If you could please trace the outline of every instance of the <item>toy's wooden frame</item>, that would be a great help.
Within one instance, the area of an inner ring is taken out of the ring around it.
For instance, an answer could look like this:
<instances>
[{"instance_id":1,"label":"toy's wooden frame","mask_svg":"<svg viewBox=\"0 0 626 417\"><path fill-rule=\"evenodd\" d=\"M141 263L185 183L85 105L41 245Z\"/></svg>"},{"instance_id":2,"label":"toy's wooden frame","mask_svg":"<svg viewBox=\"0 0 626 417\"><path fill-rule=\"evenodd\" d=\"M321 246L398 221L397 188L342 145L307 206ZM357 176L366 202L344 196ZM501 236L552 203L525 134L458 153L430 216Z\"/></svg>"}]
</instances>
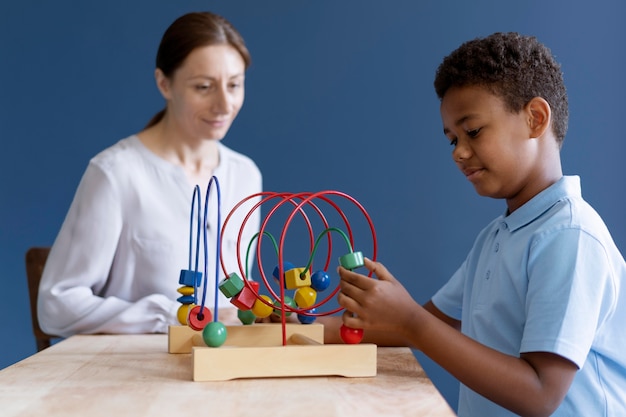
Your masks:
<instances>
[{"instance_id":1,"label":"toy's wooden frame","mask_svg":"<svg viewBox=\"0 0 626 417\"><path fill-rule=\"evenodd\" d=\"M282 325L278 323L257 323L252 325L226 326L228 336L224 345L218 348L207 347L202 337L201 331L196 331L187 326L170 326L168 334L168 352L173 354L180 353L192 353L193 381L220 381L241 378L320 376L371 377L376 376L377 358L377 346L373 344L333 344L327 345L323 344L324 329L322 324L305 324L287 323L285 327L287 345L282 344Z\"/></svg>"}]
</instances>

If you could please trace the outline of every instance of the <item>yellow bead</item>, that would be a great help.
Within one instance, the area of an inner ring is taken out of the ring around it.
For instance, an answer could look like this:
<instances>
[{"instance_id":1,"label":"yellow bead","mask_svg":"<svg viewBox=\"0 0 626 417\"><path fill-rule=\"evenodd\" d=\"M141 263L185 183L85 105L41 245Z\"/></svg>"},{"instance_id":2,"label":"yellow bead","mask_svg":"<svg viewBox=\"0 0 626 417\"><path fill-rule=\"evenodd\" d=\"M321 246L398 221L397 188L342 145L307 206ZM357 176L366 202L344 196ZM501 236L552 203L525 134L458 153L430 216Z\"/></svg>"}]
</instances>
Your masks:
<instances>
[{"instance_id":1,"label":"yellow bead","mask_svg":"<svg viewBox=\"0 0 626 417\"><path fill-rule=\"evenodd\" d=\"M294 268L285 272L285 287L290 290L302 287L306 287L311 285L311 280L310 271L307 269L305 273L305 268Z\"/></svg>"},{"instance_id":2,"label":"yellow bead","mask_svg":"<svg viewBox=\"0 0 626 417\"><path fill-rule=\"evenodd\" d=\"M177 290L180 294L185 295L193 295L194 293L194 287L188 286L183 286L177 289Z\"/></svg>"},{"instance_id":3,"label":"yellow bead","mask_svg":"<svg viewBox=\"0 0 626 417\"><path fill-rule=\"evenodd\" d=\"M315 304L317 293L313 288L309 287L302 287L295 291L294 300L298 306L302 309L307 309Z\"/></svg>"},{"instance_id":4,"label":"yellow bead","mask_svg":"<svg viewBox=\"0 0 626 417\"><path fill-rule=\"evenodd\" d=\"M180 306L177 312L177 318L180 324L185 325L187 325L187 319L189 312L189 310L196 306L193 304L185 304Z\"/></svg>"},{"instance_id":5,"label":"yellow bead","mask_svg":"<svg viewBox=\"0 0 626 417\"><path fill-rule=\"evenodd\" d=\"M260 295L260 297L266 301L269 305L269 306L264 303L258 299L255 301L253 306L251 310L256 317L263 318L270 316L272 313L274 308L273 307L272 301L270 297L266 295Z\"/></svg>"}]
</instances>

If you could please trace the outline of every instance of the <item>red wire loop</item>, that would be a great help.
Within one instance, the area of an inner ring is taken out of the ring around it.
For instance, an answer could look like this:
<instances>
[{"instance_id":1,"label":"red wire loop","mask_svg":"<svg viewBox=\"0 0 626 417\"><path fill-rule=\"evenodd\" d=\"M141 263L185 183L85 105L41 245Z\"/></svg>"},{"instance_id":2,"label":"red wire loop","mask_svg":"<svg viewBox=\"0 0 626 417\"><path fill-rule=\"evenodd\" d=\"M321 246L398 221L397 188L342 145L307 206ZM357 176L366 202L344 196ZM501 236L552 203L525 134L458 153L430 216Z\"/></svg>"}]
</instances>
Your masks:
<instances>
[{"instance_id":1,"label":"red wire loop","mask_svg":"<svg viewBox=\"0 0 626 417\"><path fill-rule=\"evenodd\" d=\"M330 196L343 199L356 206L365 218L369 226L372 239L372 252L371 259L375 261L377 254L377 241L376 232L371 218L363 206L354 198L343 192L329 190L315 193L306 192L294 193L261 192L249 196L240 201L230 212L226 218L222 227L222 236L220 236L220 246L222 242L222 237L232 216L245 204L258 199L245 216L239 229L237 241L237 248L241 248L243 233L247 223L254 213L264 205L268 205L273 200L277 200L264 218L257 236L256 257L259 274L267 290L276 300L280 300L283 343L286 346L286 313L290 312L307 316L324 316L334 314L344 309L340 307L326 312L312 313L308 311L324 305L336 295L340 288L339 283L329 295L314 305L304 309L289 307L285 302L284 267L283 250L288 229L296 216L300 215L304 221L308 230L310 251L314 248L315 238L311 222L305 211L307 207L312 209L319 217L325 228L329 228L328 222L322 211L314 201L319 200L329 204L338 214L344 223L350 244L354 249L354 239L352 229L346 215L335 201ZM279 208L286 204L290 204L294 207L286 220L282 229L278 245L278 259L280 295L277 295L270 285L264 272L261 254L262 242L266 227ZM258 300L271 307L275 306L261 298L257 290L250 286L241 257L241 251L237 250L237 261L240 273L246 286L250 287ZM328 247L327 255L323 269L327 271L331 261L332 251L332 238L329 232L327 235ZM226 270L224 259L220 254L220 264L226 277L231 273Z\"/></svg>"}]
</instances>

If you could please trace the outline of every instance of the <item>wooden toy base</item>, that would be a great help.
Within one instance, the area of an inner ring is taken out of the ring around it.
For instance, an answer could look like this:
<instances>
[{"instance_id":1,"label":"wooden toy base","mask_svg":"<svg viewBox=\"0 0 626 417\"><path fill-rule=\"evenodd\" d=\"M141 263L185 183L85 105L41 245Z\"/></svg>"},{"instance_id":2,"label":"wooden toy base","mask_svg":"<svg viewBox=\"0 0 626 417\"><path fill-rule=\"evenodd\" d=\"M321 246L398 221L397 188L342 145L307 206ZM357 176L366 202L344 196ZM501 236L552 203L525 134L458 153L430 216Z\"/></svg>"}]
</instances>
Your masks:
<instances>
[{"instance_id":1,"label":"wooden toy base","mask_svg":"<svg viewBox=\"0 0 626 417\"><path fill-rule=\"evenodd\" d=\"M309 324L305 325L290 323L286 325L287 346L282 346L282 326L278 323L266 324L258 323L253 325L227 326L228 336L224 345L218 348L210 348L205 345L200 332L194 330L186 326L170 326L168 337L168 353L192 353L193 373L193 381L217 381L241 378L319 376L372 377L376 375L377 346L373 344L361 344L347 345L339 344L323 345L323 324Z\"/></svg>"}]
</instances>

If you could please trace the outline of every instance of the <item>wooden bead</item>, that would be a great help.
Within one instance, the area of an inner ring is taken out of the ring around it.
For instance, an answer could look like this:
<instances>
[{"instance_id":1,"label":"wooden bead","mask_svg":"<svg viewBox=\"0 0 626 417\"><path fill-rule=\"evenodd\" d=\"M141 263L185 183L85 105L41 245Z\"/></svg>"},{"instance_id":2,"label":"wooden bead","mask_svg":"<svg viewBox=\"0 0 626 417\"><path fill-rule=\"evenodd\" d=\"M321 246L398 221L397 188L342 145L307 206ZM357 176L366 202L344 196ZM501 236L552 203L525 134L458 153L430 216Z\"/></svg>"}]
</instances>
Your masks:
<instances>
[{"instance_id":1,"label":"wooden bead","mask_svg":"<svg viewBox=\"0 0 626 417\"><path fill-rule=\"evenodd\" d=\"M204 329L207 324L212 321L212 314L210 310L206 307L202 308L201 306L194 306L189 312L187 319L187 325L194 330L198 331Z\"/></svg>"},{"instance_id":2,"label":"wooden bead","mask_svg":"<svg viewBox=\"0 0 626 417\"><path fill-rule=\"evenodd\" d=\"M363 337L363 329L356 329L348 327L342 324L340 330L340 335L342 340L347 344L356 344L360 343Z\"/></svg>"},{"instance_id":3,"label":"wooden bead","mask_svg":"<svg viewBox=\"0 0 626 417\"><path fill-rule=\"evenodd\" d=\"M237 315L242 324L247 325L253 324L255 322L256 318L255 314L250 310L238 310Z\"/></svg>"},{"instance_id":4,"label":"wooden bead","mask_svg":"<svg viewBox=\"0 0 626 417\"><path fill-rule=\"evenodd\" d=\"M176 291L183 295L194 295L195 290L194 287L190 286L183 286L179 288Z\"/></svg>"},{"instance_id":5,"label":"wooden bead","mask_svg":"<svg viewBox=\"0 0 626 417\"><path fill-rule=\"evenodd\" d=\"M243 287L240 292L230 299L231 304L235 305L238 309L243 310L250 310L254 304L257 299L255 295L249 287Z\"/></svg>"},{"instance_id":6,"label":"wooden bead","mask_svg":"<svg viewBox=\"0 0 626 417\"><path fill-rule=\"evenodd\" d=\"M178 298L176 300L182 304L190 304L194 302L195 300L194 296L192 295L183 295Z\"/></svg>"},{"instance_id":7,"label":"wooden bead","mask_svg":"<svg viewBox=\"0 0 626 417\"><path fill-rule=\"evenodd\" d=\"M260 295L260 297L264 299L269 304L269 306L264 303L258 299L255 301L251 310L257 317L261 318L265 318L271 315L274 309L272 306L272 302L270 297L266 295Z\"/></svg>"},{"instance_id":8,"label":"wooden bead","mask_svg":"<svg viewBox=\"0 0 626 417\"><path fill-rule=\"evenodd\" d=\"M296 290L294 294L294 300L299 308L304 309L308 308L314 305L317 297L317 292L313 288L309 287L301 287Z\"/></svg>"},{"instance_id":9,"label":"wooden bead","mask_svg":"<svg viewBox=\"0 0 626 417\"><path fill-rule=\"evenodd\" d=\"M291 263L286 261L285 261L283 263L283 273L294 268L296 267ZM274 268L273 272L273 276L278 284L280 282L279 271L279 267L278 265Z\"/></svg>"},{"instance_id":10,"label":"wooden bead","mask_svg":"<svg viewBox=\"0 0 626 417\"><path fill-rule=\"evenodd\" d=\"M248 280L247 283L251 288L252 289L258 294L260 289L260 283L261 282L257 281Z\"/></svg>"},{"instance_id":11,"label":"wooden bead","mask_svg":"<svg viewBox=\"0 0 626 417\"><path fill-rule=\"evenodd\" d=\"M303 268L294 268L285 272L285 285L287 289L294 289L302 287L310 287L311 283L310 271Z\"/></svg>"},{"instance_id":12,"label":"wooden bead","mask_svg":"<svg viewBox=\"0 0 626 417\"><path fill-rule=\"evenodd\" d=\"M321 292L325 290L329 287L331 281L330 277L326 271L318 270L311 276L311 287L317 291L317 292Z\"/></svg>"},{"instance_id":13,"label":"wooden bead","mask_svg":"<svg viewBox=\"0 0 626 417\"><path fill-rule=\"evenodd\" d=\"M205 326L202 333L203 339L207 346L212 347L219 347L225 343L227 336L227 330L225 326L220 322L212 321Z\"/></svg>"},{"instance_id":14,"label":"wooden bead","mask_svg":"<svg viewBox=\"0 0 626 417\"><path fill-rule=\"evenodd\" d=\"M200 285L202 278L202 272L197 272L190 270L181 270L179 278L179 284L186 286L193 287L197 287Z\"/></svg>"},{"instance_id":15,"label":"wooden bead","mask_svg":"<svg viewBox=\"0 0 626 417\"><path fill-rule=\"evenodd\" d=\"M351 270L364 266L364 258L362 252L354 252L347 254L340 257L339 260L340 265L346 269Z\"/></svg>"},{"instance_id":16,"label":"wooden bead","mask_svg":"<svg viewBox=\"0 0 626 417\"><path fill-rule=\"evenodd\" d=\"M189 312L189 310L196 306L193 304L182 304L177 311L177 316L178 322L182 325L187 325L187 319Z\"/></svg>"},{"instance_id":17,"label":"wooden bead","mask_svg":"<svg viewBox=\"0 0 626 417\"><path fill-rule=\"evenodd\" d=\"M298 307L297 306L292 298L288 296L284 296L285 312L286 310L285 316L288 317L293 313L287 308L295 309ZM274 303L275 308L273 312L280 317L282 312L281 308L281 304L280 300L276 300Z\"/></svg>"},{"instance_id":18,"label":"wooden bead","mask_svg":"<svg viewBox=\"0 0 626 417\"><path fill-rule=\"evenodd\" d=\"M300 313L296 316L301 324L310 324L314 322L316 320L316 316L305 315L305 314ZM305 311L308 313L316 313L316 309L315 308Z\"/></svg>"},{"instance_id":19,"label":"wooden bead","mask_svg":"<svg viewBox=\"0 0 626 417\"><path fill-rule=\"evenodd\" d=\"M227 277L226 277L220 281L219 286L219 290L228 298L234 297L236 295L243 289L245 285L242 279L236 273L232 273Z\"/></svg>"}]
</instances>

